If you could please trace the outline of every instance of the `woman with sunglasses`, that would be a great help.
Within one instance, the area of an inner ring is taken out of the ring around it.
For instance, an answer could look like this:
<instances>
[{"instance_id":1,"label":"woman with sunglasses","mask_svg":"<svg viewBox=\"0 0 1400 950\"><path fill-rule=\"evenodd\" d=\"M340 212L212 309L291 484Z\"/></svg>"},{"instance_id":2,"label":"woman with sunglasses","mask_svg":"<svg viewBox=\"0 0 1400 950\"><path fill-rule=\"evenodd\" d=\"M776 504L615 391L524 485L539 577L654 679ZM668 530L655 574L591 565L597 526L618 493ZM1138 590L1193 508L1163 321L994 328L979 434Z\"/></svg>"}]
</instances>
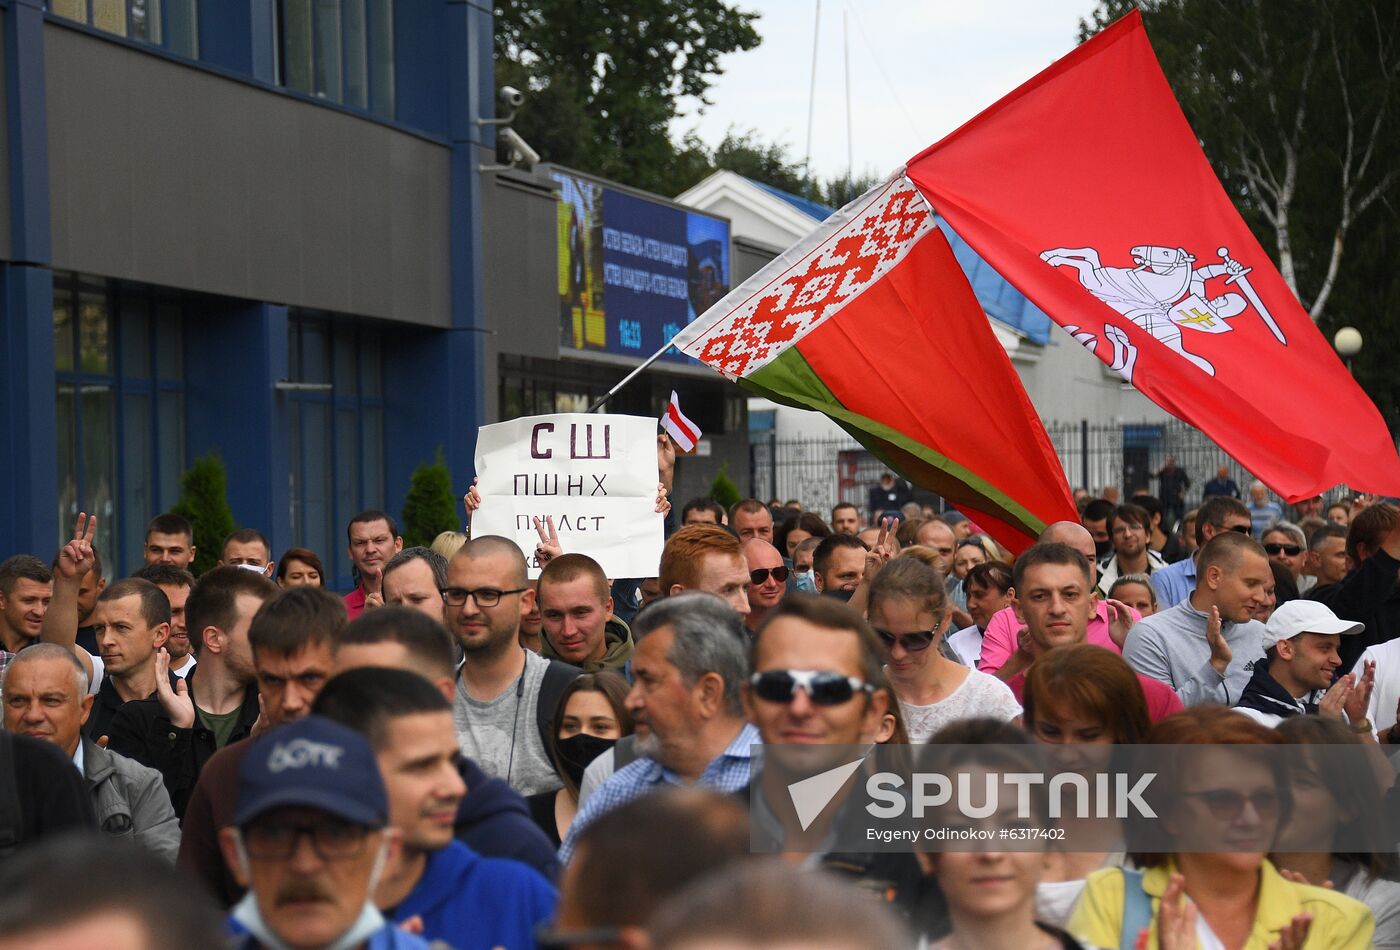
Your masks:
<instances>
[{"instance_id":1,"label":"woman with sunglasses","mask_svg":"<svg viewBox=\"0 0 1400 950\"><path fill-rule=\"evenodd\" d=\"M885 670L897 696L911 742L922 743L951 722L974 717L987 717L1004 721L1018 720L1022 709L1009 688L995 677L963 666L943 656L938 647L950 621L944 582L938 572L916 559L899 557L882 567L870 586L869 619L884 647L887 663Z\"/></svg>"},{"instance_id":2,"label":"woman with sunglasses","mask_svg":"<svg viewBox=\"0 0 1400 950\"><path fill-rule=\"evenodd\" d=\"M1377 830L1386 827L1380 784L1357 781L1350 755L1340 764L1326 747L1350 747L1339 751L1356 752L1366 745L1342 720L1327 716L1305 715L1286 718L1275 729L1284 742L1298 746L1291 790L1295 813L1309 816L1307 821L1291 821L1282 828L1271 858L1281 871L1290 872L1313 884L1328 886L1369 906L1376 921L1375 946L1378 950L1400 949L1400 886L1395 853L1353 850L1377 838Z\"/></svg>"},{"instance_id":3,"label":"woman with sunglasses","mask_svg":"<svg viewBox=\"0 0 1400 950\"><path fill-rule=\"evenodd\" d=\"M1142 874L1111 867L1091 874L1067 928L1085 942L1102 947L1133 946L1136 908L1150 909L1147 946L1164 950L1316 950L1370 947L1375 923L1365 905L1334 891L1285 879L1266 856L1291 810L1291 775L1277 732L1223 707L1202 705L1171 716L1153 726L1145 740L1153 746L1155 779L1143 796L1159 817L1142 826L1153 835L1138 842L1152 848L1170 840L1172 851L1135 851L1130 855ZM1223 844L1231 851L1211 851Z\"/></svg>"}]
</instances>

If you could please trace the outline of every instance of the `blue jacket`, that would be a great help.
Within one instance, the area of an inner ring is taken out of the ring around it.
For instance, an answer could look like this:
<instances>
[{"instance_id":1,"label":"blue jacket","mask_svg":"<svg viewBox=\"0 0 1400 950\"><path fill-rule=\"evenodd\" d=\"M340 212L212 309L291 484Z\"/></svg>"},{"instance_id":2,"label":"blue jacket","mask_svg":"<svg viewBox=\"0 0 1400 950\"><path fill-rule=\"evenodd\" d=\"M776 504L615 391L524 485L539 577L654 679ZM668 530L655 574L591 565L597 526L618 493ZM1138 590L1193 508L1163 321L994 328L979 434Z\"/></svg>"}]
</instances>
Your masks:
<instances>
[{"instance_id":1,"label":"blue jacket","mask_svg":"<svg viewBox=\"0 0 1400 950\"><path fill-rule=\"evenodd\" d=\"M455 837L473 851L484 857L512 859L530 866L552 882L558 875L557 850L532 818L524 798L501 779L488 776L470 759L463 758L459 771L469 791L460 802L454 825Z\"/></svg>"},{"instance_id":2,"label":"blue jacket","mask_svg":"<svg viewBox=\"0 0 1400 950\"><path fill-rule=\"evenodd\" d=\"M419 916L423 922L423 936L429 940L442 940L457 950L491 950L499 946L508 950L530 950L535 947L533 933L536 926L552 919L557 898L553 886L532 868L512 860L482 857L456 840L448 846L431 854L419 883L392 913L395 924Z\"/></svg>"}]
</instances>

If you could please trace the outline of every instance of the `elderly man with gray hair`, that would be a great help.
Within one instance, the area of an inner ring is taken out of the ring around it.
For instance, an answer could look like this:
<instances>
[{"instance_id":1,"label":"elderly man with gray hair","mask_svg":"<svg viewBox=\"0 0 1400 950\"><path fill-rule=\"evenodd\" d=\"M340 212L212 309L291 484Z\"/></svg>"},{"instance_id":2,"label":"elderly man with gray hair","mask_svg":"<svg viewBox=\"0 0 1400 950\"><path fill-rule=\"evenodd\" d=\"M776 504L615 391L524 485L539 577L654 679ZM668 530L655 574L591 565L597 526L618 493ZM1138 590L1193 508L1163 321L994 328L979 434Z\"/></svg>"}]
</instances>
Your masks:
<instances>
[{"instance_id":1,"label":"elderly man with gray hair","mask_svg":"<svg viewBox=\"0 0 1400 950\"><path fill-rule=\"evenodd\" d=\"M716 595L690 591L657 602L638 614L631 629L636 643L631 662L634 683L625 703L635 722L639 759L618 770L583 804L560 850L561 861L568 862L580 832L599 815L665 786L701 786L732 794L750 785L751 747L761 741L757 730L745 720L740 689L749 676L748 641L738 614Z\"/></svg>"},{"instance_id":2,"label":"elderly man with gray hair","mask_svg":"<svg viewBox=\"0 0 1400 950\"><path fill-rule=\"evenodd\" d=\"M132 840L174 863L180 843L180 829L160 772L104 748L80 734L93 706L94 696L89 693L87 672L71 651L55 644L37 644L18 653L6 667L3 680L4 726L7 731L52 743L69 756L89 787L99 828L111 836Z\"/></svg>"}]
</instances>

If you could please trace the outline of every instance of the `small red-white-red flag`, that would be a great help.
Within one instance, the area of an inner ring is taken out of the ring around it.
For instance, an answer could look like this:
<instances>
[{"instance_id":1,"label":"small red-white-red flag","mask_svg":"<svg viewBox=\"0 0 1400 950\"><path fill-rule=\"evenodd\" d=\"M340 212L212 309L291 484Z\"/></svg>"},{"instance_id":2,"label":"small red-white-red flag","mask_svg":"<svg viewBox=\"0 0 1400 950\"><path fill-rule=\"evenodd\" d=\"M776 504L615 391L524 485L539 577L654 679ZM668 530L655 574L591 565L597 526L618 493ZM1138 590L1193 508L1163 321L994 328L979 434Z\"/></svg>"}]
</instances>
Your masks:
<instances>
[{"instance_id":1,"label":"small red-white-red flag","mask_svg":"<svg viewBox=\"0 0 1400 950\"><path fill-rule=\"evenodd\" d=\"M694 451L702 435L700 429L681 412L678 396L673 390L667 409L659 422L682 453L689 453Z\"/></svg>"}]
</instances>

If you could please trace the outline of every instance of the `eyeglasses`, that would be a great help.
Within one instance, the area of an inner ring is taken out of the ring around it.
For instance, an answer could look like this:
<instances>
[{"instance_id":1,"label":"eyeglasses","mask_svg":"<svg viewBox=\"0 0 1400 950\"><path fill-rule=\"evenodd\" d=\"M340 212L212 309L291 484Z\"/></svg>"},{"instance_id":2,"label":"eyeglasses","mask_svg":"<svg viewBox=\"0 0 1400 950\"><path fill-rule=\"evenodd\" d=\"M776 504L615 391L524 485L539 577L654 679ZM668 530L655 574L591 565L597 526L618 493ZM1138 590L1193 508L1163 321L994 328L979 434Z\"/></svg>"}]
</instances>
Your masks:
<instances>
[{"instance_id":1,"label":"eyeglasses","mask_svg":"<svg viewBox=\"0 0 1400 950\"><path fill-rule=\"evenodd\" d=\"M293 856L303 835L309 837L314 851L323 861L332 862L353 858L362 852L370 830L364 826L327 817L316 822L296 824L273 821L255 821L242 830L241 836L248 855L254 859L279 861L288 860Z\"/></svg>"},{"instance_id":2,"label":"eyeglasses","mask_svg":"<svg viewBox=\"0 0 1400 950\"><path fill-rule=\"evenodd\" d=\"M936 632L932 630L914 632L898 635L876 627L875 631L887 650L892 649L897 641L907 652L918 652L928 649Z\"/></svg>"},{"instance_id":3,"label":"eyeglasses","mask_svg":"<svg viewBox=\"0 0 1400 950\"><path fill-rule=\"evenodd\" d=\"M441 589L441 593L444 603L453 607L459 607L464 606L469 596L474 599L478 607L486 608L496 606L504 595L522 593L530 588L521 588L506 590L491 588L468 589L462 588L450 587Z\"/></svg>"},{"instance_id":4,"label":"eyeglasses","mask_svg":"<svg viewBox=\"0 0 1400 950\"><path fill-rule=\"evenodd\" d=\"M1296 556L1302 552L1303 548L1297 545L1277 543L1268 543L1263 545L1264 549L1268 555L1273 556L1283 553L1290 557Z\"/></svg>"},{"instance_id":5,"label":"eyeglasses","mask_svg":"<svg viewBox=\"0 0 1400 950\"><path fill-rule=\"evenodd\" d=\"M1247 796L1238 791L1230 789L1209 789L1200 791L1184 793L1184 797L1194 797L1202 799L1212 816L1220 821L1233 822L1239 818L1246 803L1250 804L1261 819L1270 820L1278 816L1280 805L1279 794L1273 790L1261 790Z\"/></svg>"},{"instance_id":6,"label":"eyeglasses","mask_svg":"<svg viewBox=\"0 0 1400 950\"><path fill-rule=\"evenodd\" d=\"M565 950L582 944L611 945L617 944L621 938L621 928L613 927L602 927L573 931L554 930L546 924L540 924L534 931L535 943L539 950Z\"/></svg>"},{"instance_id":7,"label":"eyeglasses","mask_svg":"<svg viewBox=\"0 0 1400 950\"><path fill-rule=\"evenodd\" d=\"M785 566L777 566L779 567L750 570L750 577L752 585L761 585L766 582L770 574L778 583L785 583L789 575L789 569Z\"/></svg>"},{"instance_id":8,"label":"eyeglasses","mask_svg":"<svg viewBox=\"0 0 1400 950\"><path fill-rule=\"evenodd\" d=\"M750 682L758 698L771 702L787 704L793 701L799 688L804 690L813 704L823 706L835 706L848 702L858 693L872 693L874 687L860 679L826 671L798 670L770 670L753 675Z\"/></svg>"}]
</instances>

